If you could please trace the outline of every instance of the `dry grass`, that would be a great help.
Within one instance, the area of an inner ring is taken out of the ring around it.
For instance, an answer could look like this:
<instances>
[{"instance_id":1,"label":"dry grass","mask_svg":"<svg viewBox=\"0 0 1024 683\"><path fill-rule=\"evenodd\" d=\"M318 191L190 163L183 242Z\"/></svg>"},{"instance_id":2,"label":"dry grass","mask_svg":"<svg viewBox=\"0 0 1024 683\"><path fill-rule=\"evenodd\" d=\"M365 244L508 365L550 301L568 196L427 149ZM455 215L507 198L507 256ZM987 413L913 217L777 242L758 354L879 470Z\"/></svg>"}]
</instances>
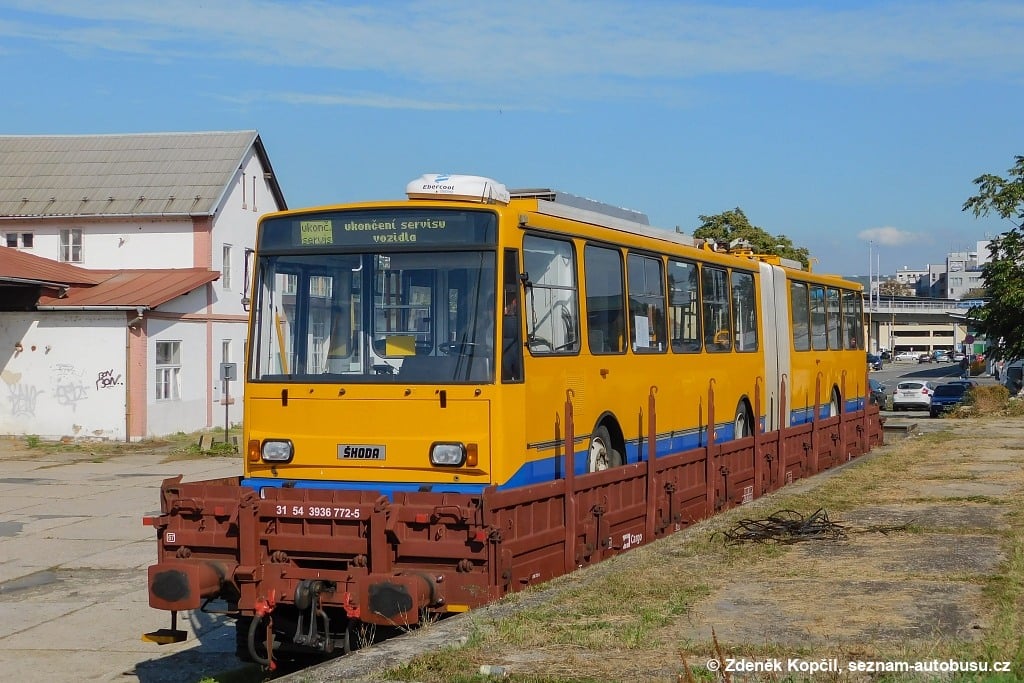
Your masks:
<instances>
[{"instance_id":1,"label":"dry grass","mask_svg":"<svg viewBox=\"0 0 1024 683\"><path fill-rule=\"evenodd\" d=\"M3 457L14 458L33 458L41 456L59 456L62 460L99 462L134 453L154 453L163 454L166 461L201 458L211 456L229 456L238 455L232 443L225 443L224 429L217 429L187 433L181 432L163 437L155 437L133 442L114 441L110 440L65 438L60 440L44 440L30 434L22 440L8 440L3 443ZM241 428L233 427L228 432L229 438L241 439Z\"/></svg>"},{"instance_id":2,"label":"dry grass","mask_svg":"<svg viewBox=\"0 0 1024 683\"><path fill-rule=\"evenodd\" d=\"M972 388L965 396L964 403L948 413L949 417L958 418L1003 416L1008 417L1017 417L1024 416L1024 400L1016 397L1011 398L1007 389L1001 385L986 385Z\"/></svg>"},{"instance_id":3,"label":"dry grass","mask_svg":"<svg viewBox=\"0 0 1024 683\"><path fill-rule=\"evenodd\" d=\"M951 421L947 430L887 447L827 480L804 482L654 543L554 582L550 601L499 620L474 619L475 632L466 647L423 656L383 675L390 680L474 681L482 664L503 664L513 681L547 683L575 681L718 680L704 667L709 658L765 658L922 660L948 657L979 661L1011 660L1024 672L1024 518L1024 454L1017 447L1024 439L1024 424L992 422L982 432L994 435L980 442L978 421ZM744 517L763 517L781 508L810 513L821 508L849 528L846 542L783 546L725 545L713 535ZM812 680L860 681L851 674L830 675ZM788 680L785 676L743 680Z\"/></svg>"}]
</instances>

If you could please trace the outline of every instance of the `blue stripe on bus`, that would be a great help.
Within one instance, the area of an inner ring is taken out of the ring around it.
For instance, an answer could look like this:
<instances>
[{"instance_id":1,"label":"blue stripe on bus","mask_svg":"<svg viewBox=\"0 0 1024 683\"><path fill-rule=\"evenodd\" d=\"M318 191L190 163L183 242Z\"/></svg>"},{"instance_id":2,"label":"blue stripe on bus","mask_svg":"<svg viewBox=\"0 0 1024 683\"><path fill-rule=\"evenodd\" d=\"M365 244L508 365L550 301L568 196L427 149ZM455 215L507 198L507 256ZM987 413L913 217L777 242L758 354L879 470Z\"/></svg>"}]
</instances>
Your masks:
<instances>
[{"instance_id":1,"label":"blue stripe on bus","mask_svg":"<svg viewBox=\"0 0 1024 683\"><path fill-rule=\"evenodd\" d=\"M346 480L300 480L284 478L243 478L240 484L258 491L263 488L281 488L287 483L291 487L305 489L333 489L378 491L393 499L394 493L403 492L417 492L425 490L436 493L480 494L486 486L482 484L425 483L365 482Z\"/></svg>"},{"instance_id":2,"label":"blue stripe on bus","mask_svg":"<svg viewBox=\"0 0 1024 683\"><path fill-rule=\"evenodd\" d=\"M481 493L487 485L479 484L384 482L369 482L317 480L299 480L283 478L247 478L242 480L242 485L258 490L265 487L280 488L286 483L296 488L321 489L371 490L393 499L395 493L424 491L476 495ZM562 456L552 456L527 462L505 483L498 486L499 490L512 489L551 481L563 477ZM707 429L699 428L658 438L655 445L656 458L702 447L707 444ZM626 445L625 462L638 462L646 459L647 445L634 441ZM575 452L573 458L575 474L580 475L587 473L589 451L585 449ZM721 423L716 428L716 441L721 442L733 441L735 425L731 423ZM813 408L791 410L790 416L792 426L812 421ZM846 409L850 411L862 409L863 399L846 400ZM828 417L829 407L825 405L822 417ZM761 417L760 422L763 430L766 421Z\"/></svg>"}]
</instances>

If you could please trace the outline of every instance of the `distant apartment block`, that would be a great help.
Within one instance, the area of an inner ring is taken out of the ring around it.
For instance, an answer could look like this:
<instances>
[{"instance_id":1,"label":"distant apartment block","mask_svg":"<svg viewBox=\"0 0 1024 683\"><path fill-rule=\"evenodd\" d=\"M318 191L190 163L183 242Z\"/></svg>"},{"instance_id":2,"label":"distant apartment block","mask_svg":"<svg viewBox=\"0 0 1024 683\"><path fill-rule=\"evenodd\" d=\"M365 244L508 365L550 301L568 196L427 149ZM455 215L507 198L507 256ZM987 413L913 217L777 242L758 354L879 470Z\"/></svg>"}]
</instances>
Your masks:
<instances>
[{"instance_id":1,"label":"distant apartment block","mask_svg":"<svg viewBox=\"0 0 1024 683\"><path fill-rule=\"evenodd\" d=\"M970 297L970 292L983 288L982 267L989 259L988 240L977 241L975 251L948 253L943 264L930 264L921 269L912 269L906 266L899 270L893 276L879 275L879 282L873 283L873 290L877 293L879 284L888 280L893 280L908 289L906 294L919 297L949 299L961 299Z\"/></svg>"}]
</instances>

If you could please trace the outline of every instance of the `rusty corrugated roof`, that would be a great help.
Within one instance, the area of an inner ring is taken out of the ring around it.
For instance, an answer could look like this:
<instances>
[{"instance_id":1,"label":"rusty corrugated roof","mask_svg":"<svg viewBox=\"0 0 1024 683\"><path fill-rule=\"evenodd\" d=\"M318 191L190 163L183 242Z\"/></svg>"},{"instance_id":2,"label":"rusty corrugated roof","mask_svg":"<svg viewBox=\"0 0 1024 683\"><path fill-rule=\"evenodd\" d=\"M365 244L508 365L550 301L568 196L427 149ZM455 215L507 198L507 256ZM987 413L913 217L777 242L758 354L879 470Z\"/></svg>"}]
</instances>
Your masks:
<instances>
[{"instance_id":1,"label":"rusty corrugated roof","mask_svg":"<svg viewBox=\"0 0 1024 683\"><path fill-rule=\"evenodd\" d=\"M98 271L91 270L41 257L4 246L0 246L0 281L26 280L40 282L68 284L96 284L110 276Z\"/></svg>"},{"instance_id":2,"label":"rusty corrugated roof","mask_svg":"<svg viewBox=\"0 0 1024 683\"><path fill-rule=\"evenodd\" d=\"M93 270L51 260L0 245L0 285L30 285L35 284L58 285L55 292L52 287L40 292L37 306L73 309L87 307L139 307L154 308L219 278L219 272L201 268L165 269Z\"/></svg>"},{"instance_id":3,"label":"rusty corrugated roof","mask_svg":"<svg viewBox=\"0 0 1024 683\"><path fill-rule=\"evenodd\" d=\"M0 136L0 217L116 216L199 216L213 214L246 155L254 146L268 176L268 183L280 208L287 207L257 131L66 136Z\"/></svg>"},{"instance_id":4,"label":"rusty corrugated roof","mask_svg":"<svg viewBox=\"0 0 1024 683\"><path fill-rule=\"evenodd\" d=\"M157 269L110 271L96 271L106 276L101 282L90 286L72 286L64 297L41 295L38 301L38 306L73 309L87 307L136 307L155 308L164 303L207 284L219 278L220 273L200 268L181 269Z\"/></svg>"}]
</instances>

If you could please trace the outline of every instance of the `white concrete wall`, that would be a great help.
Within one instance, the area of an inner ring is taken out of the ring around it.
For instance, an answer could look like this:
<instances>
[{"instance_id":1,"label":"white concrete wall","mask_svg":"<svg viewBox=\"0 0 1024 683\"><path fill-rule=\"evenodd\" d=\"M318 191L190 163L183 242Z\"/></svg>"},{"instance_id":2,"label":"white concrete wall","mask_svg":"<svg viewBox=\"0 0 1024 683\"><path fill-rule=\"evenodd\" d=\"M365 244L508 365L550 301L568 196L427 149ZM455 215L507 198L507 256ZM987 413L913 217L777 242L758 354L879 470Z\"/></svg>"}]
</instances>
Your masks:
<instances>
[{"instance_id":1,"label":"white concrete wall","mask_svg":"<svg viewBox=\"0 0 1024 683\"><path fill-rule=\"evenodd\" d=\"M123 312L35 313L0 313L0 396L0 434L36 435L49 440L66 437L124 440L126 432L126 316Z\"/></svg>"},{"instance_id":2,"label":"white concrete wall","mask_svg":"<svg viewBox=\"0 0 1024 683\"><path fill-rule=\"evenodd\" d=\"M205 322L171 321L148 319L147 324L149 368L147 372L147 436L173 434L179 432L190 433L207 427L207 380L208 360ZM181 341L180 399L175 400L156 400L156 345L158 341Z\"/></svg>"},{"instance_id":3,"label":"white concrete wall","mask_svg":"<svg viewBox=\"0 0 1024 683\"><path fill-rule=\"evenodd\" d=\"M155 313L212 314L212 340L207 348L207 321L177 321L147 318L148 351L147 386L147 435L154 436L224 425L223 388L219 376L223 340L229 340L239 378L244 376L244 348L248 314L242 307L245 279L245 251L254 247L257 221L262 214L279 210L257 155L250 149L215 212L210 235L210 268L223 272L223 245L231 245L231 281L226 289L220 279L212 284L212 306L208 309L206 286L159 306ZM82 413L86 401L51 392L49 398L41 391L54 373L66 372L70 377L96 380L93 360L106 366L106 358L116 351L118 362L113 373L125 374L125 314L107 313L94 318L106 320L93 332L88 324L89 315L54 312L52 317L76 321L72 338L76 338L74 358L89 359L88 369L80 362L57 370L35 367L26 375L27 352L9 360L13 367L4 367L4 383L0 388L11 394L7 403L0 403L0 433L63 436L72 428L109 434L115 425L123 439L125 427L124 385L120 385L120 403L106 403L103 424L87 425L68 421L63 413L40 409L60 399L63 412ZM60 261L59 230L79 227L83 232L81 267L95 269L196 268L192 219L146 219L142 220L76 219L9 221L3 227L3 232L32 232L35 246L25 252ZM155 341L182 341L181 399L177 401L155 401ZM21 324L7 325L7 319L16 314L0 314L0 360L4 359ZM242 421L242 381L229 384L235 402L227 409L230 423ZM116 342L108 338L108 320L114 320ZM29 420L26 411L32 404L38 416ZM113 392L103 389L102 399L110 399ZM104 353L91 352L101 346ZM97 392L87 392L92 399Z\"/></svg>"},{"instance_id":4,"label":"white concrete wall","mask_svg":"<svg viewBox=\"0 0 1024 683\"><path fill-rule=\"evenodd\" d=\"M71 218L58 220L5 221L3 232L32 232L34 236L33 248L22 251L60 262L60 229L82 229L82 261L72 264L83 268L102 269L193 268L193 241L191 220L89 220Z\"/></svg>"},{"instance_id":5,"label":"white concrete wall","mask_svg":"<svg viewBox=\"0 0 1024 683\"><path fill-rule=\"evenodd\" d=\"M264 177L264 168L255 153L250 151L216 211L211 235L212 268L224 273L223 248L226 244L231 246L230 260L231 282L226 284L223 277L214 283L215 301L213 309L214 313L244 314L240 303L243 296L249 296L244 290L245 276L245 250L253 248L255 244L256 226L260 215L281 209L275 203L268 182Z\"/></svg>"},{"instance_id":6,"label":"white concrete wall","mask_svg":"<svg viewBox=\"0 0 1024 683\"><path fill-rule=\"evenodd\" d=\"M234 399L228 406L227 416L230 424L241 424L243 415L242 405L244 369L244 343L247 330L245 324L216 323L213 332L213 349L212 360L214 372L213 420L214 426L223 426L225 417L225 408L221 402L224 398L224 384L220 379L220 363L225 362L233 362L236 366L236 380L227 383L229 399ZM225 341L229 342L229 358L222 358L222 348Z\"/></svg>"}]
</instances>

